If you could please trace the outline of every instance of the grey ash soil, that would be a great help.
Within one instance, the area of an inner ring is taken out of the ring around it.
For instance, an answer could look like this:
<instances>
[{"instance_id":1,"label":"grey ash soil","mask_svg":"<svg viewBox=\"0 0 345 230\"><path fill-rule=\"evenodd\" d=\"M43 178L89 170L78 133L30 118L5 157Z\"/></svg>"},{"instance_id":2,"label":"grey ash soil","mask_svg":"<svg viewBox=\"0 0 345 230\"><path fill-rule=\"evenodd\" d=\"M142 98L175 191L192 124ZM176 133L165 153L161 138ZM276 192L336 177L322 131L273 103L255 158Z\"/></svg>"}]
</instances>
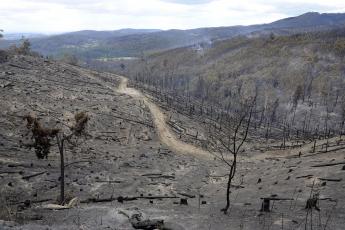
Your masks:
<instances>
[{"instance_id":1,"label":"grey ash soil","mask_svg":"<svg viewBox=\"0 0 345 230\"><path fill-rule=\"evenodd\" d=\"M154 128L154 120L149 108L144 100L116 90L122 80L116 75L95 72L69 65L31 57L17 56L0 65L0 176L1 192L0 229L133 229L127 217L134 213L140 213L151 219L163 219L169 229L282 229L282 221L285 229L305 229L304 223L306 212L304 208L314 182L314 189L320 191L320 204L321 212L313 211L313 229L323 229L327 222L327 229L345 229L345 172L342 165L315 168L310 166L324 163L345 161L344 149L323 154L319 146L316 154L310 154L311 144L296 149L269 151L263 152L258 149L265 145L254 138L246 145L246 152L241 155L238 171L231 195L232 204L230 213L226 216L219 211L224 205L227 168L223 163L210 157L178 151L163 141L161 133ZM59 192L59 157L56 147L52 150L47 160L37 160L34 151L21 147L21 142L27 143L25 123L21 116L31 113L41 117L44 124L63 128L73 123L73 114L77 111L87 111L90 116L90 121L87 128L90 137L80 140L79 146L66 152L66 189L69 197L77 197L82 201L92 198L106 198L122 196L175 196L179 198L159 199L138 199L121 203L117 201L97 203L80 203L77 207L58 211L43 209L43 205L56 202ZM203 125L175 112L160 108L165 115L165 119L171 115L173 120L184 127L189 127L187 131L191 133L198 131L201 137L206 136ZM260 213L261 202L260 197L267 197L272 195L295 199L291 201L275 201L271 213ZM201 149L202 142L194 140L186 134L179 139ZM188 198L188 206L178 204L181 198ZM39 172L45 172L38 176L27 179L22 178ZM320 178L342 179L338 182L320 180ZM23 203L28 199L32 204L27 208ZM167 125L173 135L178 136L171 127ZM333 145L339 138L330 141ZM297 157L300 150L303 156Z\"/></svg>"}]
</instances>

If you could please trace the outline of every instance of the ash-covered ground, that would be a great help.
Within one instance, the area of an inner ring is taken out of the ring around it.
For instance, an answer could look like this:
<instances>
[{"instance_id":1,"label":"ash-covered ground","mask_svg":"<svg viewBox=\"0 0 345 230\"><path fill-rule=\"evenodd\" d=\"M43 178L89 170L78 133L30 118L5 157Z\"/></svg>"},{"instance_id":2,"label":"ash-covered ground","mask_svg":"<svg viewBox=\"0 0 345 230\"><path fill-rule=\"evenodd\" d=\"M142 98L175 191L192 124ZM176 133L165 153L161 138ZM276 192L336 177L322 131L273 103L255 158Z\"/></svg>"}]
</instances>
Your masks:
<instances>
[{"instance_id":1,"label":"ash-covered ground","mask_svg":"<svg viewBox=\"0 0 345 230\"><path fill-rule=\"evenodd\" d=\"M95 72L66 64L33 57L15 56L0 65L0 178L1 191L0 229L135 229L130 220L133 215L140 214L142 219L163 220L165 229L345 229L345 154L344 150L345 140L338 137L330 140L329 152L325 153L319 140L316 153L310 153L312 143L304 145L300 148L270 151L263 151L265 144L251 137L240 156L237 173L232 187L230 212L225 216L220 210L225 206L225 192L228 170L225 164L211 155L205 156L201 142L186 136L180 138L165 121L171 120L187 128L186 133L198 133L201 138L206 137L204 125L160 106L142 94L132 94L125 90L117 90L124 79L115 75ZM85 110L90 117L87 128L88 135L80 138L74 148L66 147L65 157L66 173L66 195L67 199L78 198L77 206L62 210L56 210L46 207L57 202L59 194L60 161L57 146L53 146L47 159L38 160L34 151L23 146L31 140L23 116L30 114L39 118L43 125L67 130L74 123L73 114ZM314 209L308 213L304 206L311 193L319 193L319 211ZM288 198L292 200L281 200L271 201L271 212L260 212L262 197ZM151 114L154 108L164 115L157 118L157 114ZM121 201L117 197L134 198ZM187 200L188 205L181 204L181 199Z\"/></svg>"}]
</instances>

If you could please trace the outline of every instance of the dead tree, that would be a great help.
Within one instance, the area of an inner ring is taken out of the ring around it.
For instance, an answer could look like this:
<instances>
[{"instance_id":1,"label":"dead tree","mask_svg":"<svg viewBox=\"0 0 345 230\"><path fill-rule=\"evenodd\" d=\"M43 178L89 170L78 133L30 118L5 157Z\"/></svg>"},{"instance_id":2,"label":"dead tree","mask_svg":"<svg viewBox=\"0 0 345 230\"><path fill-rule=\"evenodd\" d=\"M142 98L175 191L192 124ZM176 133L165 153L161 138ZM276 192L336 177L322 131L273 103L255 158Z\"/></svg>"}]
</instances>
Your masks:
<instances>
[{"instance_id":1,"label":"dead tree","mask_svg":"<svg viewBox=\"0 0 345 230\"><path fill-rule=\"evenodd\" d=\"M88 115L84 112L79 113L75 114L75 124L71 127L69 129L68 133L63 131L62 129L52 128L48 128L44 127L39 121L39 119L30 115L24 116L24 119L26 119L27 123L26 127L32 134L31 138L34 143L26 144L24 145L30 148L34 148L38 159L48 158L48 154L50 153L50 149L54 144L51 142L55 139L59 151L60 157L60 203L63 205L65 201L65 181L64 183L65 175L64 152L65 146L65 142L67 142L74 147L77 144L71 139L76 138L86 134L85 130L87 123L89 119Z\"/></svg>"},{"instance_id":2,"label":"dead tree","mask_svg":"<svg viewBox=\"0 0 345 230\"><path fill-rule=\"evenodd\" d=\"M309 220L310 228L312 230L313 228L313 209L314 209L319 212L320 212L319 203L319 193L314 191L315 180L312 185L309 198L306 203L306 207L305 208L307 212L306 211L305 224L305 230L307 229L308 223L308 218L310 215L310 222Z\"/></svg>"},{"instance_id":3,"label":"dead tree","mask_svg":"<svg viewBox=\"0 0 345 230\"><path fill-rule=\"evenodd\" d=\"M345 121L345 96L343 96L343 101L341 105L341 115L340 130L340 140L342 136L344 131Z\"/></svg>"},{"instance_id":4,"label":"dead tree","mask_svg":"<svg viewBox=\"0 0 345 230\"><path fill-rule=\"evenodd\" d=\"M226 215L230 206L230 193L231 185L236 173L238 156L240 152L243 145L247 138L252 116L253 112L254 103L250 103L245 106L242 112L237 119L233 119L235 123L234 127L225 138L219 135L212 135L211 139L213 140L212 145L217 145L219 142L223 148L221 149L225 149L227 153L231 153L232 159L225 157L221 150L218 156L216 153L216 157L225 163L229 167L229 171L227 184L226 195L226 205L221 211ZM228 139L225 142L224 139Z\"/></svg>"}]
</instances>

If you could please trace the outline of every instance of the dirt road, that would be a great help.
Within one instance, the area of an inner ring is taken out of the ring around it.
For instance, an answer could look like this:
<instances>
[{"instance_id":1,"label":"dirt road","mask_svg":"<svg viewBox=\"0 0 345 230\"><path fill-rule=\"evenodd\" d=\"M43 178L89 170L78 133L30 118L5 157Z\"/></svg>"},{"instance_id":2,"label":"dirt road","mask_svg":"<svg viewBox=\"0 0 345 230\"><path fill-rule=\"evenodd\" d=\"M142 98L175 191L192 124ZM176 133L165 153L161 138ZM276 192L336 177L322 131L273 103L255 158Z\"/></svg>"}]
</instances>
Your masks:
<instances>
[{"instance_id":1,"label":"dirt road","mask_svg":"<svg viewBox=\"0 0 345 230\"><path fill-rule=\"evenodd\" d=\"M120 78L120 83L118 88L113 87L99 79L93 76L89 73L85 71L83 74L90 78L94 79L102 84L106 87L120 93L126 94L136 99L141 100L147 105L152 115L155 126L157 130L158 135L162 143L172 150L176 151L183 154L190 154L198 157L209 158L213 158L211 153L193 145L180 141L174 134L170 129L166 123L165 119L166 119L164 114L159 107L152 102L142 93L136 89L127 87L128 79L122 76L116 75L116 77Z\"/></svg>"},{"instance_id":2,"label":"dirt road","mask_svg":"<svg viewBox=\"0 0 345 230\"><path fill-rule=\"evenodd\" d=\"M121 81L118 88L118 92L126 94L143 101L148 107L152 115L154 123L157 129L160 140L171 149L183 154L191 154L196 156L211 157L210 153L202 149L192 145L186 143L179 140L170 129L166 123L165 119L167 119L159 107L152 102L142 93L140 91L133 88L128 88L127 85L128 79L121 77Z\"/></svg>"}]
</instances>

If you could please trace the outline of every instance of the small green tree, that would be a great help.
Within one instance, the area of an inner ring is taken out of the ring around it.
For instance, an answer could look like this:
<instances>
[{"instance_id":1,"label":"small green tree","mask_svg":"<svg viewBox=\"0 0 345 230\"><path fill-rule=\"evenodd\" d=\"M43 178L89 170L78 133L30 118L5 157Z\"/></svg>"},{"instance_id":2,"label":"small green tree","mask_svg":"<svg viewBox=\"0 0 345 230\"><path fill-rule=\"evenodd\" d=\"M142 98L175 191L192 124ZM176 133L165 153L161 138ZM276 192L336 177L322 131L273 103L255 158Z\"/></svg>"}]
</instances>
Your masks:
<instances>
[{"instance_id":1,"label":"small green tree","mask_svg":"<svg viewBox=\"0 0 345 230\"><path fill-rule=\"evenodd\" d=\"M3 38L3 31L4 30L0 29L0 38Z\"/></svg>"},{"instance_id":2,"label":"small green tree","mask_svg":"<svg viewBox=\"0 0 345 230\"><path fill-rule=\"evenodd\" d=\"M88 115L85 112L75 113L75 124L70 128L69 132L65 132L61 129L53 128L46 128L40 123L38 118L28 115L24 117L27 122L26 128L31 131L33 143L26 144L27 147L35 149L36 155L38 159L48 158L48 154L50 153L50 148L54 145L51 141L55 140L59 150L60 158L60 203L62 206L65 202L65 181L64 183L65 175L64 152L66 142L75 147L77 141L73 142L72 138L77 138L86 133L85 132L86 126L89 119Z\"/></svg>"}]
</instances>

